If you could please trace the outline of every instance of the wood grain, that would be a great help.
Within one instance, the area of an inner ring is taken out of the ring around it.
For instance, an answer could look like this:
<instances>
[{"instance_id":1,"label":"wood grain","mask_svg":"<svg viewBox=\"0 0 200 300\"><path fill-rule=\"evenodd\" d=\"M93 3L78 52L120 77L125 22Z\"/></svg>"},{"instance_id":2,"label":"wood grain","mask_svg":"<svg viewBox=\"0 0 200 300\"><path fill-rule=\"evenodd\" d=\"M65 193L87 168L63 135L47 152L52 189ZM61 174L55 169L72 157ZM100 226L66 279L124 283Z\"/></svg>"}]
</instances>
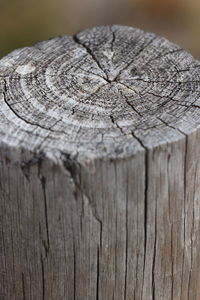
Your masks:
<instances>
[{"instance_id":1,"label":"wood grain","mask_svg":"<svg viewBox=\"0 0 200 300\"><path fill-rule=\"evenodd\" d=\"M84 30L74 36L63 36L39 43L31 47L16 50L0 60L0 299L5 300L146 300L198 300L200 281L200 132L200 63L181 48L161 37L134 28L121 26L104 26Z\"/></svg>"}]
</instances>

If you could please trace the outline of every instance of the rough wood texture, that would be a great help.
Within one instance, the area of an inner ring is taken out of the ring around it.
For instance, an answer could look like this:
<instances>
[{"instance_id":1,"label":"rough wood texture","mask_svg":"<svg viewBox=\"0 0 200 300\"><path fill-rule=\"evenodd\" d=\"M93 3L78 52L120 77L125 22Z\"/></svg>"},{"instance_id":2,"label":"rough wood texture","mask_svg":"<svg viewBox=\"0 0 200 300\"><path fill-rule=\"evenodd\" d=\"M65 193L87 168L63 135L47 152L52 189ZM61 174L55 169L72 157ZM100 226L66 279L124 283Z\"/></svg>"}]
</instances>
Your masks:
<instances>
[{"instance_id":1,"label":"rough wood texture","mask_svg":"<svg viewBox=\"0 0 200 300\"><path fill-rule=\"evenodd\" d=\"M64 36L40 43L34 46L14 51L0 61L0 300L126 300L200 300L200 84L200 63L182 49L163 38L129 27L105 26L82 31L73 37Z\"/></svg>"}]
</instances>

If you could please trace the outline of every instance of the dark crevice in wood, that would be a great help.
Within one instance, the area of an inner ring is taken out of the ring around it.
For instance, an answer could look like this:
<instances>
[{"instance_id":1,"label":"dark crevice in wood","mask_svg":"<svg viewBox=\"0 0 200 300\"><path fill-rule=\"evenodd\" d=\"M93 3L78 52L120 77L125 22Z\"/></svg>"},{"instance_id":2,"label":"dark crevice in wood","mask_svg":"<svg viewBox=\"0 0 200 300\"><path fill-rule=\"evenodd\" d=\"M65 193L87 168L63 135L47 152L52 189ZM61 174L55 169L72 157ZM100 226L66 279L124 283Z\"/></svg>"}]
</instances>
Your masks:
<instances>
[{"instance_id":1,"label":"dark crevice in wood","mask_svg":"<svg viewBox=\"0 0 200 300\"><path fill-rule=\"evenodd\" d=\"M110 31L112 35L111 46L111 50L114 54L114 46L116 38L116 36L115 32L112 27L111 25L110 27Z\"/></svg>"},{"instance_id":2,"label":"dark crevice in wood","mask_svg":"<svg viewBox=\"0 0 200 300\"><path fill-rule=\"evenodd\" d=\"M41 151L37 153L33 153L33 155L29 160L25 161L21 161L20 164L21 169L23 174L28 182L30 182L30 169L32 166L41 164L44 159L45 159L45 155L43 151Z\"/></svg>"},{"instance_id":3,"label":"dark crevice in wood","mask_svg":"<svg viewBox=\"0 0 200 300\"><path fill-rule=\"evenodd\" d=\"M185 133L177 127L176 127L172 125L171 126L171 122L170 124L165 121L160 117L155 117L162 122L162 123L168 127L169 127L177 131L182 135L186 137L186 133Z\"/></svg>"},{"instance_id":4,"label":"dark crevice in wood","mask_svg":"<svg viewBox=\"0 0 200 300\"><path fill-rule=\"evenodd\" d=\"M135 111L141 118L142 116L142 114L133 106L135 105L132 105L128 99L129 98L125 96L126 102L127 103L129 107L131 107L133 111Z\"/></svg>"},{"instance_id":5,"label":"dark crevice in wood","mask_svg":"<svg viewBox=\"0 0 200 300\"><path fill-rule=\"evenodd\" d=\"M144 144L140 138L136 135L134 131L131 131L131 134L135 140L137 140L140 145L145 151L149 149L144 145Z\"/></svg>"},{"instance_id":6,"label":"dark crevice in wood","mask_svg":"<svg viewBox=\"0 0 200 300\"><path fill-rule=\"evenodd\" d=\"M42 287L42 300L45 300L45 275L44 266L44 262L42 256L40 257L41 267L41 271L42 281L41 279Z\"/></svg>"},{"instance_id":7,"label":"dark crevice in wood","mask_svg":"<svg viewBox=\"0 0 200 300\"><path fill-rule=\"evenodd\" d=\"M117 267L118 263L117 256L117 247L118 249L117 240L117 232L118 228L117 217L117 211L118 209L117 204L116 202L115 209L115 238L114 251L113 255L114 253L114 283L113 296L113 300L115 300L115 295L117 288ZM115 187L117 184L117 171L116 164L117 163L113 162L114 167Z\"/></svg>"},{"instance_id":8,"label":"dark crevice in wood","mask_svg":"<svg viewBox=\"0 0 200 300\"><path fill-rule=\"evenodd\" d=\"M76 43L84 48L85 48L85 49L89 55L98 66L99 68L105 75L104 79L108 82L110 83L111 82L108 77L108 76L102 67L100 63L94 54L88 46L82 42L80 40L77 35L74 35L73 38Z\"/></svg>"},{"instance_id":9,"label":"dark crevice in wood","mask_svg":"<svg viewBox=\"0 0 200 300\"><path fill-rule=\"evenodd\" d=\"M157 256L156 258L157 246L157 234L158 236L157 227L157 197L155 197L155 218L154 223L155 221L154 230L155 235L154 240L154 245L153 254L152 271L152 300L155 300L156 298L156 289L155 291L156 286L156 282L155 278L156 272L156 260Z\"/></svg>"},{"instance_id":10,"label":"dark crevice in wood","mask_svg":"<svg viewBox=\"0 0 200 300\"><path fill-rule=\"evenodd\" d=\"M43 238L42 234L42 230L40 222L39 223L39 235L42 246L44 250L44 255L42 255L43 258L47 258L48 252L49 251L48 248L46 240Z\"/></svg>"},{"instance_id":11,"label":"dark crevice in wood","mask_svg":"<svg viewBox=\"0 0 200 300\"><path fill-rule=\"evenodd\" d=\"M102 254L102 247L103 239L102 241L103 235L103 223L100 219L99 217L98 217L100 228L100 237L99 246L100 254Z\"/></svg>"},{"instance_id":12,"label":"dark crevice in wood","mask_svg":"<svg viewBox=\"0 0 200 300\"><path fill-rule=\"evenodd\" d=\"M114 118L111 114L110 116L111 121L115 126L115 127L119 129L120 131L125 137L128 136L128 132L127 134L121 126L120 127L117 121L116 122ZM144 146L140 139L133 133L133 130L130 134L134 140L138 142L141 147L144 148Z\"/></svg>"},{"instance_id":13,"label":"dark crevice in wood","mask_svg":"<svg viewBox=\"0 0 200 300\"><path fill-rule=\"evenodd\" d=\"M97 248L97 266L96 264L97 271L96 286L96 300L99 300L99 291L100 275L100 253L98 245Z\"/></svg>"},{"instance_id":14,"label":"dark crevice in wood","mask_svg":"<svg viewBox=\"0 0 200 300\"><path fill-rule=\"evenodd\" d=\"M24 275L23 271L21 275L22 277L22 288L23 300L26 300L26 293L25 290L26 292L25 286L25 282Z\"/></svg>"},{"instance_id":15,"label":"dark crevice in wood","mask_svg":"<svg viewBox=\"0 0 200 300\"><path fill-rule=\"evenodd\" d=\"M75 114L76 110L74 109L78 106L77 105L71 108L72 114L73 116Z\"/></svg>"},{"instance_id":16,"label":"dark crevice in wood","mask_svg":"<svg viewBox=\"0 0 200 300\"><path fill-rule=\"evenodd\" d=\"M125 136L128 135L123 131L122 127L120 127L118 123L117 123L112 115L110 115L111 122L115 125L115 127L119 129L121 133Z\"/></svg>"},{"instance_id":17,"label":"dark crevice in wood","mask_svg":"<svg viewBox=\"0 0 200 300\"><path fill-rule=\"evenodd\" d=\"M195 233L195 185L197 181L198 164L197 163L195 167L194 178L194 183L193 192L192 207L193 205L192 210L192 221L191 236L190 241L191 239L191 266L189 274L189 286L188 290L190 291L190 286L191 282L192 272L194 265L193 266L194 258L193 251L194 247L193 236ZM189 297L188 298L189 300Z\"/></svg>"},{"instance_id":18,"label":"dark crevice in wood","mask_svg":"<svg viewBox=\"0 0 200 300\"><path fill-rule=\"evenodd\" d=\"M73 239L73 275L74 279L73 277L74 291L74 300L76 300L76 250L74 236Z\"/></svg>"},{"instance_id":19,"label":"dark crevice in wood","mask_svg":"<svg viewBox=\"0 0 200 300\"><path fill-rule=\"evenodd\" d=\"M128 268L128 241L129 237L128 222L128 199L129 195L128 190L128 182L129 182L128 178L128 174L127 173L126 184L126 207L125 224L126 239L125 254L125 275L124 292L124 300L128 299L127 298L127 288L128 282L127 284Z\"/></svg>"},{"instance_id":20,"label":"dark crevice in wood","mask_svg":"<svg viewBox=\"0 0 200 300\"><path fill-rule=\"evenodd\" d=\"M188 144L188 137L186 134L185 139L185 147L184 164L184 203L183 207L184 211L183 220L183 232L184 242L183 249L182 266L181 284L181 296L182 298L182 293L185 288L184 286L185 284L184 280L185 262L185 256L186 238L186 209L187 191L187 168Z\"/></svg>"},{"instance_id":21,"label":"dark crevice in wood","mask_svg":"<svg viewBox=\"0 0 200 300\"><path fill-rule=\"evenodd\" d=\"M132 130L132 135L139 143L144 150L145 152L144 162L145 168L144 167L145 173L145 180L144 199L144 252L143 271L143 282L142 293L143 295L143 291L145 279L145 270L147 255L147 242L148 226L147 228L148 222L148 188L149 184L148 175L149 171L148 164L149 160L148 156L149 154L149 150L140 139L136 136L134 132Z\"/></svg>"},{"instance_id":22,"label":"dark crevice in wood","mask_svg":"<svg viewBox=\"0 0 200 300\"><path fill-rule=\"evenodd\" d=\"M175 299L174 298L173 296L174 294L174 263L173 248L173 221L171 224L171 250L170 248L171 252L171 265L172 263L171 275L172 279L171 280L171 300Z\"/></svg>"},{"instance_id":23,"label":"dark crevice in wood","mask_svg":"<svg viewBox=\"0 0 200 300\"><path fill-rule=\"evenodd\" d=\"M137 298L136 294L138 283L138 273L139 267L138 269L139 261L139 254L140 250L138 248L138 229L137 232L137 255L136 270L135 272L136 276L135 280L136 284L134 290L134 300L138 299Z\"/></svg>"},{"instance_id":24,"label":"dark crevice in wood","mask_svg":"<svg viewBox=\"0 0 200 300\"><path fill-rule=\"evenodd\" d=\"M75 198L76 200L79 194L82 195L82 196L84 200L84 196L87 198L89 206L90 206L93 216L99 224L101 229L102 227L102 221L99 216L98 216L92 200L85 189L84 188L81 183L80 176L77 174L80 174L81 166L76 160L72 158L66 153L62 152L61 155L62 155L61 160L62 158L63 165L67 171L74 185L74 192Z\"/></svg>"},{"instance_id":25,"label":"dark crevice in wood","mask_svg":"<svg viewBox=\"0 0 200 300\"><path fill-rule=\"evenodd\" d=\"M88 195L87 193L86 195L86 191L82 194L87 198L89 206L90 206L93 216L99 224L100 228L100 230L102 229L103 225L102 221L98 215L94 206L94 204L92 200ZM83 192L83 188L81 191Z\"/></svg>"},{"instance_id":26,"label":"dark crevice in wood","mask_svg":"<svg viewBox=\"0 0 200 300\"><path fill-rule=\"evenodd\" d=\"M148 224L148 148L147 148L142 144L145 150L145 182L144 199L144 253L143 270L143 284L142 293L143 295L143 290L145 282L145 271L147 256L147 242Z\"/></svg>"},{"instance_id":27,"label":"dark crevice in wood","mask_svg":"<svg viewBox=\"0 0 200 300\"><path fill-rule=\"evenodd\" d=\"M172 214L171 209L172 205L171 203L170 188L170 184L168 184L167 187L168 204L168 212L170 225L172 222ZM170 163L171 154L169 153L167 157L167 178L169 183L170 175L170 167L169 163ZM172 243L172 240L171 241Z\"/></svg>"},{"instance_id":28,"label":"dark crevice in wood","mask_svg":"<svg viewBox=\"0 0 200 300\"><path fill-rule=\"evenodd\" d=\"M131 109L135 112L141 117L142 117L142 114L135 108L133 104L132 105L128 97L123 93L121 92L123 91L119 91L122 96L123 97L124 97L126 102L129 107L131 107Z\"/></svg>"},{"instance_id":29,"label":"dark crevice in wood","mask_svg":"<svg viewBox=\"0 0 200 300\"><path fill-rule=\"evenodd\" d=\"M50 244L49 231L48 214L47 200L46 193L46 180L44 176L41 176L40 180L41 182L43 194L44 204L44 211L45 219L46 231L47 241L45 249L46 249L46 256L47 258L50 248Z\"/></svg>"},{"instance_id":30,"label":"dark crevice in wood","mask_svg":"<svg viewBox=\"0 0 200 300\"><path fill-rule=\"evenodd\" d=\"M78 173L79 166L75 159L77 158L72 158L71 155L65 152L61 152L61 160L63 161L63 165L67 171L70 177L72 182L73 182L74 188L74 196L76 200L78 196L79 188L78 188L80 184L78 182L78 178L76 178ZM78 184L77 186L77 182Z\"/></svg>"}]
</instances>

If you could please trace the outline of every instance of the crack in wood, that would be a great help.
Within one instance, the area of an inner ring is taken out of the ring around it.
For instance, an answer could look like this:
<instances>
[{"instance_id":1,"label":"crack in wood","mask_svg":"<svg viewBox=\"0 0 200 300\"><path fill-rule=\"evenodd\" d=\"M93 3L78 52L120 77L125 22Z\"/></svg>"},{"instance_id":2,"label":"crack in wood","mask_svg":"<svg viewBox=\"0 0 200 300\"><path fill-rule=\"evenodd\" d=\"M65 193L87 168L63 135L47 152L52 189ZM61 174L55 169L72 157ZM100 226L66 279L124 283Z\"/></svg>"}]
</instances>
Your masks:
<instances>
[{"instance_id":1,"label":"crack in wood","mask_svg":"<svg viewBox=\"0 0 200 300\"><path fill-rule=\"evenodd\" d=\"M104 79L109 83L111 82L108 77L108 76L102 67L100 63L94 54L91 50L85 43L81 42L77 35L74 35L73 38L76 43L81 46L85 48L85 49L89 55L98 66L99 68L105 75Z\"/></svg>"},{"instance_id":2,"label":"crack in wood","mask_svg":"<svg viewBox=\"0 0 200 300\"><path fill-rule=\"evenodd\" d=\"M45 288L45 277L44 262L42 256L40 257L41 267L41 273L42 281L41 279L42 285L42 293L41 297L42 295L42 300L45 300L45 295L46 297L45 291L46 293Z\"/></svg>"},{"instance_id":3,"label":"crack in wood","mask_svg":"<svg viewBox=\"0 0 200 300\"><path fill-rule=\"evenodd\" d=\"M89 196L87 192L82 185L80 175L82 167L81 167L80 163L79 163L70 157L70 155L69 155L64 152L61 153L62 157L63 165L67 171L70 176L71 180L73 183L74 187L74 191L75 199L78 199L78 195L82 195L83 199L86 198L90 208L93 216L100 226L101 229L102 227L102 221L98 215L94 206L94 204L92 200Z\"/></svg>"},{"instance_id":4,"label":"crack in wood","mask_svg":"<svg viewBox=\"0 0 200 300\"><path fill-rule=\"evenodd\" d=\"M23 300L26 300L26 294L25 290L26 292L25 285L24 273L23 272L21 273L22 279L22 286L23 296Z\"/></svg>"},{"instance_id":5,"label":"crack in wood","mask_svg":"<svg viewBox=\"0 0 200 300\"><path fill-rule=\"evenodd\" d=\"M114 52L114 45L116 40L116 36L115 32L112 27L113 26L108 27L110 28L110 31L112 35L111 46L111 52L115 53ZM112 58L113 60L113 57Z\"/></svg>"},{"instance_id":6,"label":"crack in wood","mask_svg":"<svg viewBox=\"0 0 200 300\"><path fill-rule=\"evenodd\" d=\"M99 291L100 275L100 255L99 246L97 246L97 267L96 265L97 269L97 273L96 284L96 300L99 300Z\"/></svg>"},{"instance_id":7,"label":"crack in wood","mask_svg":"<svg viewBox=\"0 0 200 300\"><path fill-rule=\"evenodd\" d=\"M47 241L46 242L44 245L45 245L45 257L47 257L49 253L50 249L50 244L49 229L48 212L47 200L46 191L46 180L44 176L40 176L40 179L42 187L44 203L44 214L45 218L46 232Z\"/></svg>"},{"instance_id":8,"label":"crack in wood","mask_svg":"<svg viewBox=\"0 0 200 300\"><path fill-rule=\"evenodd\" d=\"M185 262L186 240L186 209L187 191L187 171L188 147L188 137L186 134L185 139L185 145L184 162L184 202L183 207L184 211L183 216L183 242L184 246L183 247L182 262L182 266L181 283L181 297L184 289L184 283L185 285L184 278L184 274Z\"/></svg>"}]
</instances>

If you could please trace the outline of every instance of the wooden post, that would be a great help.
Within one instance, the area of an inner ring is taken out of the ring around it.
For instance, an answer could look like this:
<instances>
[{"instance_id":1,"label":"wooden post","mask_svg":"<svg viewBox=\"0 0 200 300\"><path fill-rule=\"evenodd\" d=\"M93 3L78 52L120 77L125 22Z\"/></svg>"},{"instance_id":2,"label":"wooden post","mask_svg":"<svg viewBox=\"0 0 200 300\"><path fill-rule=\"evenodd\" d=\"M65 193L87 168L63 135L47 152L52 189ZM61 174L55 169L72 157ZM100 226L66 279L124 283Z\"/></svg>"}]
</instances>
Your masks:
<instances>
[{"instance_id":1,"label":"wooden post","mask_svg":"<svg viewBox=\"0 0 200 300\"><path fill-rule=\"evenodd\" d=\"M160 37L130 27L114 26L104 26L85 30L74 36L62 36L11 53L0 61L0 299L5 300L155 300L200 300L200 92L200 63L178 46Z\"/></svg>"}]
</instances>

